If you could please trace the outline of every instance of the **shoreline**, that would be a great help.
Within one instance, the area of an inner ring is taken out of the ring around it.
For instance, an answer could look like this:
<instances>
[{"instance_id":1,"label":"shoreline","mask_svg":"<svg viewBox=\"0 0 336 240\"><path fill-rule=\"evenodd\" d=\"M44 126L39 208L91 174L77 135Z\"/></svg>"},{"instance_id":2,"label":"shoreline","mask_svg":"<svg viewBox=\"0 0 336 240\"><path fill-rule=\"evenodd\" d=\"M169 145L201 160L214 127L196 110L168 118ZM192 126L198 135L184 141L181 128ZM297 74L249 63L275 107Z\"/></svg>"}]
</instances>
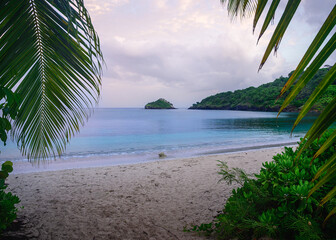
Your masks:
<instances>
[{"instance_id":1,"label":"shoreline","mask_svg":"<svg viewBox=\"0 0 336 240\"><path fill-rule=\"evenodd\" d=\"M23 222L22 228L17 232L7 233L16 236L24 236L39 240L52 239L80 239L84 240L101 239L119 239L123 240L144 239L180 239L193 240L210 239L193 233L183 232L183 228L198 224L210 222L222 209L226 200L237 185L227 185L224 181L220 181L218 161L226 161L230 168L237 167L242 168L248 173L258 173L263 162L272 160L272 156L283 151L284 147L278 147L226 154L216 155L207 155L189 158L105 167L99 167L10 175L8 179L9 190L20 197L21 201L20 205L25 207L18 212L19 220Z\"/></svg>"},{"instance_id":2,"label":"shoreline","mask_svg":"<svg viewBox=\"0 0 336 240\"><path fill-rule=\"evenodd\" d=\"M201 155L215 155L224 154L235 153L245 151L265 149L268 149L280 147L293 147L299 144L296 142L287 142L285 143L277 143L273 144L259 145L248 147L242 147L227 149L220 150L208 151Z\"/></svg>"},{"instance_id":3,"label":"shoreline","mask_svg":"<svg viewBox=\"0 0 336 240\"><path fill-rule=\"evenodd\" d=\"M298 145L296 141L288 142L250 146L246 146L234 148L219 148L211 150L206 150L195 152L190 151L189 154L176 154L169 152L165 152L168 157L162 158L158 157L158 153L152 153L147 155L142 155L138 154L134 155L97 155L85 157L59 158L40 163L31 163L26 160L13 161L13 169L14 167L13 175L40 172L59 171L73 169L82 169L100 167L121 166L154 162L171 161L181 159L186 159L204 156L220 155L265 149L269 149L287 146L292 147Z\"/></svg>"}]
</instances>

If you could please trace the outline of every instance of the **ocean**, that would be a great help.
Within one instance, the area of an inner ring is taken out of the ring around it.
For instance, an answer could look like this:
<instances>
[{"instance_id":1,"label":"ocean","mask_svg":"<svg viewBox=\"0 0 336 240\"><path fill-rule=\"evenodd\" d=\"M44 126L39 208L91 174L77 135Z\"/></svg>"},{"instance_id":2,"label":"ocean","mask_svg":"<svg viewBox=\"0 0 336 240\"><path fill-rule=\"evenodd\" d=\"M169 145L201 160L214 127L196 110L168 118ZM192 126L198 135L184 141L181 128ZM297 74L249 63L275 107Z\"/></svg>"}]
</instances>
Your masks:
<instances>
[{"instance_id":1,"label":"ocean","mask_svg":"<svg viewBox=\"0 0 336 240\"><path fill-rule=\"evenodd\" d=\"M165 110L148 110L137 108L97 108L86 124L76 136L70 140L66 151L58 161L68 166L63 168L73 168L77 166L91 166L114 165L134 163L159 160L158 154L162 152L170 159L197 156L207 154L213 154L284 145L294 144L302 137L316 119L315 115L307 115L291 136L290 132L297 113L283 113L276 119L277 112L264 112L217 110L189 110L185 109ZM6 146L1 148L0 161L10 160L16 162L28 162L21 155L15 144L9 141ZM42 169L53 169L52 163Z\"/></svg>"}]
</instances>

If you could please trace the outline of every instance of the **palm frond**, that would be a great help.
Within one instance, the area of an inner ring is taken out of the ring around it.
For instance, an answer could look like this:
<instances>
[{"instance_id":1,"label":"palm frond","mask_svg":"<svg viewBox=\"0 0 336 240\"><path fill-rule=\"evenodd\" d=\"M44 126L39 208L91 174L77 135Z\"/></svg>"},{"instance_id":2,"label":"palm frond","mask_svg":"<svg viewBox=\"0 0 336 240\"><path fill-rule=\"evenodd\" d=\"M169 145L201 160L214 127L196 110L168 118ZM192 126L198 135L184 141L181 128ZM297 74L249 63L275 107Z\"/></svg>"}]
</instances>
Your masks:
<instances>
[{"instance_id":1,"label":"palm frond","mask_svg":"<svg viewBox=\"0 0 336 240\"><path fill-rule=\"evenodd\" d=\"M19 113L13 127L12 136L18 144L22 152L30 159L39 160L58 155L64 152L68 140L74 135L89 116L92 108L97 101L100 93L102 55L98 39L82 0L25 0L19 1L3 0L0 4L0 47L0 78L3 85L13 89L22 96L22 102Z\"/></svg>"},{"instance_id":2,"label":"palm frond","mask_svg":"<svg viewBox=\"0 0 336 240\"><path fill-rule=\"evenodd\" d=\"M304 138L306 141L298 153L297 159L301 154L313 141L319 137L335 122L336 116L336 96L326 107L323 111L318 117L313 124L306 134Z\"/></svg>"},{"instance_id":3,"label":"palm frond","mask_svg":"<svg viewBox=\"0 0 336 240\"><path fill-rule=\"evenodd\" d=\"M303 106L299 114L294 123L292 129L292 133L294 129L308 112L310 111L316 101L320 98L323 93L327 90L328 86L334 82L336 78L336 64L334 64L334 65L328 72L310 96Z\"/></svg>"},{"instance_id":4,"label":"palm frond","mask_svg":"<svg viewBox=\"0 0 336 240\"><path fill-rule=\"evenodd\" d=\"M269 0L260 0L262 1L258 1L257 6L255 12L255 14L253 22L253 33L255 30L256 26L263 11L268 1Z\"/></svg>"},{"instance_id":5,"label":"palm frond","mask_svg":"<svg viewBox=\"0 0 336 240\"><path fill-rule=\"evenodd\" d=\"M295 81L300 75L307 66L323 43L330 33L333 28L335 27L336 23L336 5L335 5L317 34L304 55L293 74L291 76L281 91L280 96L290 88Z\"/></svg>"},{"instance_id":6,"label":"palm frond","mask_svg":"<svg viewBox=\"0 0 336 240\"><path fill-rule=\"evenodd\" d=\"M276 27L276 28L268 45L266 49L263 57L260 64L259 69L260 70L261 69L268 58L273 49L274 49L275 53L278 50L279 46L285 32L295 13L301 1L302 0L291 0L293 1L288 1L285 9L279 22Z\"/></svg>"},{"instance_id":7,"label":"palm frond","mask_svg":"<svg viewBox=\"0 0 336 240\"><path fill-rule=\"evenodd\" d=\"M299 79L284 101L279 111L279 113L286 107L287 107L290 102L292 102L299 93L303 88L312 78L321 67L324 63L336 49L336 32L319 53ZM293 128L296 126L295 123ZM330 73L329 76L330 78Z\"/></svg>"},{"instance_id":8,"label":"palm frond","mask_svg":"<svg viewBox=\"0 0 336 240\"><path fill-rule=\"evenodd\" d=\"M320 148L315 154L314 153L313 159L315 159L326 150L330 147L332 146L332 145L336 140L336 131L333 131L333 132Z\"/></svg>"},{"instance_id":9,"label":"palm frond","mask_svg":"<svg viewBox=\"0 0 336 240\"><path fill-rule=\"evenodd\" d=\"M268 27L272 19L274 19L275 13L280 2L280 0L273 0L268 11L261 29L258 38L258 42Z\"/></svg>"},{"instance_id":10,"label":"palm frond","mask_svg":"<svg viewBox=\"0 0 336 240\"><path fill-rule=\"evenodd\" d=\"M233 18L239 16L243 17L250 16L255 10L257 8L258 0L221 0L222 5L227 4L227 8L229 15Z\"/></svg>"}]
</instances>

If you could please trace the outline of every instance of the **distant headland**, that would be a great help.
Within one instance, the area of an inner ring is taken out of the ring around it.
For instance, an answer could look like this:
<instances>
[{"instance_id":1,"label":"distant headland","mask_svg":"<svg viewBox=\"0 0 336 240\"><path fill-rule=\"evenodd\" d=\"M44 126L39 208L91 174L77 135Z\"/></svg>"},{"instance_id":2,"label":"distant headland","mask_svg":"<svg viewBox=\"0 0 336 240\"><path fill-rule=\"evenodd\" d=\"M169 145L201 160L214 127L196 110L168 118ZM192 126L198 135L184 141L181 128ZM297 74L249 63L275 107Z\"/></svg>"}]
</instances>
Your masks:
<instances>
[{"instance_id":1,"label":"distant headland","mask_svg":"<svg viewBox=\"0 0 336 240\"><path fill-rule=\"evenodd\" d=\"M173 105L173 104L166 100L162 98L158 99L157 101L151 102L145 105L145 109L176 109Z\"/></svg>"},{"instance_id":2,"label":"distant headland","mask_svg":"<svg viewBox=\"0 0 336 240\"><path fill-rule=\"evenodd\" d=\"M264 84L258 87L251 87L241 90L231 91L219 93L208 97L192 105L189 109L220 110L236 110L259 111L279 111L280 108L284 100L288 93L286 93L280 98L276 100L281 90L292 74L292 72L286 77L281 77L269 83ZM296 99L287 106L284 111L291 112L298 112L328 72L330 68L321 68L297 96ZM316 101L311 111L314 112L319 112L327 106L333 99L336 93L336 80L333 83L329 85L326 91L317 102Z\"/></svg>"}]
</instances>

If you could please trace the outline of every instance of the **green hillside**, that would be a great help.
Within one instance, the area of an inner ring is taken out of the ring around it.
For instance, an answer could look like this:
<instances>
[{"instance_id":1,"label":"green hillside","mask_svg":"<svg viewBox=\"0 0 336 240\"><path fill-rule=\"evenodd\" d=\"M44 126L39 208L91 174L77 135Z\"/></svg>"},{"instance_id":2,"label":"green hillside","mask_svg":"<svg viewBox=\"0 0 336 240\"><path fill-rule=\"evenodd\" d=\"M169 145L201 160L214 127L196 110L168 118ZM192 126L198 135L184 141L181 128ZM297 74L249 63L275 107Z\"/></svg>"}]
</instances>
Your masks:
<instances>
[{"instance_id":1,"label":"green hillside","mask_svg":"<svg viewBox=\"0 0 336 240\"><path fill-rule=\"evenodd\" d=\"M281 97L277 102L276 100L282 88L289 78L291 74L291 72L288 77L281 77L269 83L260 86L256 88L255 87L251 87L241 90L231 91L219 93L215 95L207 97L200 102L193 104L189 109L238 110L265 111L278 111L286 96ZM285 110L292 112L299 111L300 108L308 98L318 84L329 70L329 68L321 68L309 83L302 90L296 98ZM325 107L327 103L331 101L336 94L336 81L331 85L329 86L326 92L320 100L316 103L312 109L314 111L319 111Z\"/></svg>"},{"instance_id":2,"label":"green hillside","mask_svg":"<svg viewBox=\"0 0 336 240\"><path fill-rule=\"evenodd\" d=\"M158 99L157 101L151 102L145 105L145 109L175 109L173 105L173 104L162 98Z\"/></svg>"}]
</instances>

